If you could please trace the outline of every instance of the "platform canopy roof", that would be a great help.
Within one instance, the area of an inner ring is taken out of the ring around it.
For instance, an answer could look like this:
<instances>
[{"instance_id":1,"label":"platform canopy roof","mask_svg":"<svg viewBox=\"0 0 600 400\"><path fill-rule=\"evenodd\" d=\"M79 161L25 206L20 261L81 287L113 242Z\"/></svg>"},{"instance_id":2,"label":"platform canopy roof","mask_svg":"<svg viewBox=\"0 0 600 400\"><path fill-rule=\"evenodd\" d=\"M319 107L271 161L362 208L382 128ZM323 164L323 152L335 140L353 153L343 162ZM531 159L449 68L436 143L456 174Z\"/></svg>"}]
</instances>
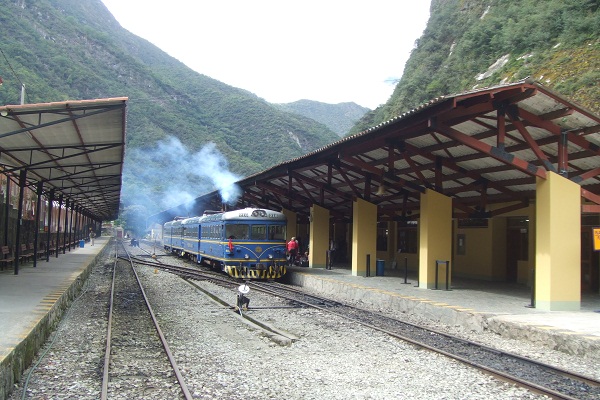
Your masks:
<instances>
[{"instance_id":1,"label":"platform canopy roof","mask_svg":"<svg viewBox=\"0 0 600 400\"><path fill-rule=\"evenodd\" d=\"M456 218L485 218L524 208L535 200L536 179L545 179L550 171L564 176L581 186L582 212L600 212L600 117L568 101L539 83L529 80L480 89L434 99L414 109L360 133L340 140L306 155L280 164L239 181L243 194L234 207L255 206L273 209L285 208L297 212L302 219L308 217L310 206L315 204L328 209L335 221L351 221L353 200L359 198L377 204L379 220L402 220L418 218L420 195L430 188L452 198ZM205 209L220 209L222 201L217 191L198 197L193 204L187 206L188 213L200 213ZM181 213L183 206L157 215L157 220Z\"/></svg>"},{"instance_id":2,"label":"platform canopy roof","mask_svg":"<svg viewBox=\"0 0 600 400\"><path fill-rule=\"evenodd\" d=\"M69 201L69 206L80 207L81 212L99 220L110 220L118 218L125 143L127 97L34 104L0 106L0 172L21 176L21 171L26 171L26 185L36 191L39 181L43 186L43 191L46 195L53 190L56 201L62 196L63 202Z\"/></svg>"}]
</instances>

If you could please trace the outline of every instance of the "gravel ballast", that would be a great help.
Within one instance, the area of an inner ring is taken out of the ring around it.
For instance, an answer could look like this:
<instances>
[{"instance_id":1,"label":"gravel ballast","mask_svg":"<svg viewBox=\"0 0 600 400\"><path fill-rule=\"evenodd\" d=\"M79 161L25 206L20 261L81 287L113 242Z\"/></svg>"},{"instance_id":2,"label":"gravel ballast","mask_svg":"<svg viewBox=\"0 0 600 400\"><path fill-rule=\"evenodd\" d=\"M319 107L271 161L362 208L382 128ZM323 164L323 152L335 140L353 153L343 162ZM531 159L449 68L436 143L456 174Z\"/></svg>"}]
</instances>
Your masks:
<instances>
[{"instance_id":1,"label":"gravel ballast","mask_svg":"<svg viewBox=\"0 0 600 400\"><path fill-rule=\"evenodd\" d=\"M457 362L317 310L298 308L260 308L253 311L252 307L274 307L284 305L283 301L250 291L250 316L296 336L298 340L291 342L273 340L260 329L246 322L230 310L223 307L177 276L142 266L138 271L159 322L191 393L198 399L420 399L442 398L455 399L534 399L543 397L500 381ZM106 330L106 311L112 263L108 261L95 267L80 298L74 303L58 329L51 337L52 346L31 375L26 398L45 399L99 399ZM597 370L592 360L587 360L478 332L474 340L590 375ZM194 282L234 305L236 292L207 282ZM122 383L118 398L130 398L127 385ZM21 399L22 386L21 381L9 399ZM453 332L468 337L469 333L454 327ZM152 398L152 388L148 388L147 398ZM150 376L154 371L144 371Z\"/></svg>"}]
</instances>

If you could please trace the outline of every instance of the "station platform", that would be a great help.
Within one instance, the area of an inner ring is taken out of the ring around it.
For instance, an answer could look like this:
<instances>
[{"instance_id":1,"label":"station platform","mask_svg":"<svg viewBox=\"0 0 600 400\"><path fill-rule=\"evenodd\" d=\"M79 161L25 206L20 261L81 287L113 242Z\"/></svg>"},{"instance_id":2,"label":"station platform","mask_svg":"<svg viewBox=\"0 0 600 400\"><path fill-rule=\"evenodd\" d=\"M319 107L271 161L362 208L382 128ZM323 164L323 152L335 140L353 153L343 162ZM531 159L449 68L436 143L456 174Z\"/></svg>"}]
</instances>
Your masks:
<instances>
[{"instance_id":1,"label":"station platform","mask_svg":"<svg viewBox=\"0 0 600 400\"><path fill-rule=\"evenodd\" d=\"M18 274L11 268L0 271L0 400L4 400L10 392L14 383L21 378L21 374L30 364L38 351L44 343L65 311L81 290L85 281L104 250L108 249L109 237L100 237L95 239L94 247L86 242L83 248L79 247L50 257L49 261L38 260L35 269L32 262L20 264Z\"/></svg>"},{"instance_id":2,"label":"station platform","mask_svg":"<svg viewBox=\"0 0 600 400\"><path fill-rule=\"evenodd\" d=\"M532 307L531 289L519 284L453 278L450 290L446 290L444 281L438 285L439 290L418 288L416 272L405 277L405 270L385 269L382 276L352 276L350 267L337 266L330 270L320 268L288 267L287 281L320 294L333 296L341 301L363 304L374 310L390 311L409 314L416 314L433 322L451 326L458 326L473 332L492 332L507 338L527 341L570 354L600 359L600 294L582 294L580 311L543 311Z\"/></svg>"}]
</instances>

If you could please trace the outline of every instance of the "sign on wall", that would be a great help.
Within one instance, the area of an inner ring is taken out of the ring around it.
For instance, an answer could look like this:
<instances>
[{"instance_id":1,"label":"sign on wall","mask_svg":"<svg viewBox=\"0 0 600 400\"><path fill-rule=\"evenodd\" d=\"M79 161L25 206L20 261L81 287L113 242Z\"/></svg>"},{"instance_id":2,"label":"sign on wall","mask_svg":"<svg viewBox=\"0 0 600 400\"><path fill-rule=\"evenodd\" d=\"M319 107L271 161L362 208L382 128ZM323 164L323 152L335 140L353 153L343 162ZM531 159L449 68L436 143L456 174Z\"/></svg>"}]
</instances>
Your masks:
<instances>
[{"instance_id":1,"label":"sign on wall","mask_svg":"<svg viewBox=\"0 0 600 400\"><path fill-rule=\"evenodd\" d=\"M593 228L593 246L595 251L600 251L600 228Z\"/></svg>"},{"instance_id":2,"label":"sign on wall","mask_svg":"<svg viewBox=\"0 0 600 400\"><path fill-rule=\"evenodd\" d=\"M489 219L485 218L460 218L462 219L458 219L458 228L487 228Z\"/></svg>"}]
</instances>

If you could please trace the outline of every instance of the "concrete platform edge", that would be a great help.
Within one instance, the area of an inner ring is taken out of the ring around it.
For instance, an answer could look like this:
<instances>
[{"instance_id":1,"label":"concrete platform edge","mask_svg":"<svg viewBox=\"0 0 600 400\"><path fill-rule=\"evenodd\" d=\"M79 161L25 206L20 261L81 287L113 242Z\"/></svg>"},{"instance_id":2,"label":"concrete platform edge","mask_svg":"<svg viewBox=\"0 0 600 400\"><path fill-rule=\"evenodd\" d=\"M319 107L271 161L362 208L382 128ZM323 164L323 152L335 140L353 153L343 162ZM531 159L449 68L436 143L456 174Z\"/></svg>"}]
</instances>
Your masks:
<instances>
[{"instance_id":1,"label":"concrete platform edge","mask_svg":"<svg viewBox=\"0 0 600 400\"><path fill-rule=\"evenodd\" d=\"M93 267L97 264L104 254L110 247L111 240L109 240L101 251L95 255L91 255L87 264L81 271L71 284L56 301L47 313L43 314L24 339L15 346L13 350L0 360L0 399L5 400L13 389L13 385L17 382L21 380L23 372L29 367L40 349L44 344L50 335L56 328L62 317L81 291L85 282L89 276Z\"/></svg>"},{"instance_id":2,"label":"concrete platform edge","mask_svg":"<svg viewBox=\"0 0 600 400\"><path fill-rule=\"evenodd\" d=\"M314 275L298 272L288 271L287 282L306 288L320 294L334 296L341 301L356 302L362 303L368 308L375 310L396 310L400 313L415 314L434 322L449 326L460 326L468 331L479 332L488 331L507 338L529 342L569 354L580 356L600 356L600 337L587 335L563 329L545 326L520 323L508 320L501 315L483 313L468 309L464 309L427 299L403 295L390 291L361 286L357 284L343 282L321 275Z\"/></svg>"},{"instance_id":3,"label":"concrete platform edge","mask_svg":"<svg viewBox=\"0 0 600 400\"><path fill-rule=\"evenodd\" d=\"M504 320L502 316L495 316L488 319L487 325L489 330L504 337L513 339L526 341L569 354L584 357L593 356L600 357L600 337L582 334L570 330L540 325L518 323Z\"/></svg>"}]
</instances>

